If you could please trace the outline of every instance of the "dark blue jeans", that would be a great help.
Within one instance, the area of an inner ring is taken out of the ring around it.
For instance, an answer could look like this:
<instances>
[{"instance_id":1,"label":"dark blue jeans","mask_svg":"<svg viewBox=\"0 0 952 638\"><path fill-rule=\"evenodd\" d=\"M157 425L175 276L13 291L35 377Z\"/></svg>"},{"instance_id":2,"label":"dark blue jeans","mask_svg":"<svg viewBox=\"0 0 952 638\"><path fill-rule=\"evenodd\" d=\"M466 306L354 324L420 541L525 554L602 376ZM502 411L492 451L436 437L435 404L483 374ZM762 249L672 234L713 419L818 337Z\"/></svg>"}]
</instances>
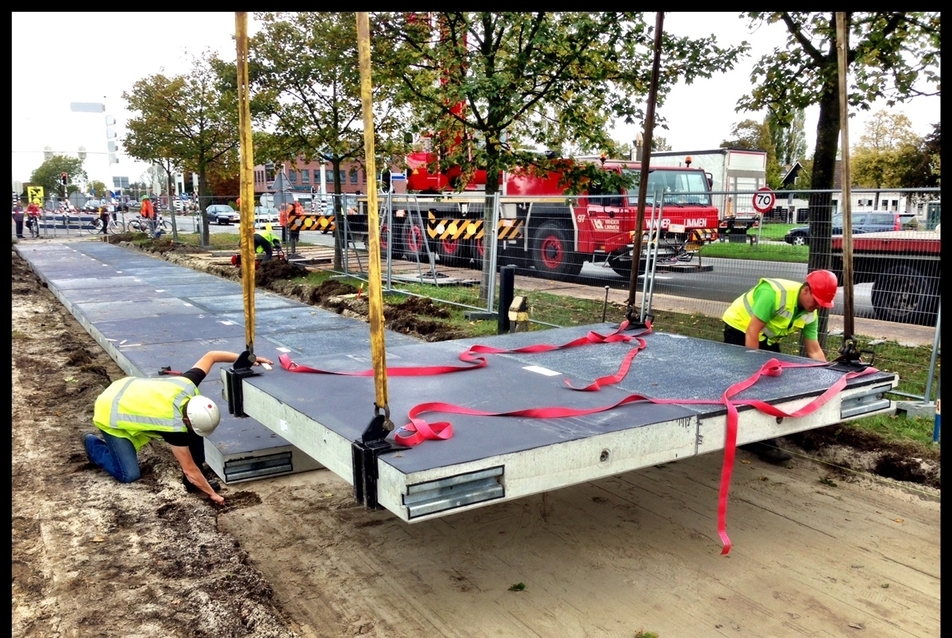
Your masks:
<instances>
[{"instance_id":1,"label":"dark blue jeans","mask_svg":"<svg viewBox=\"0 0 952 638\"><path fill-rule=\"evenodd\" d=\"M84 444L89 459L96 465L123 483L130 483L139 479L141 475L136 451L132 442L125 438L115 436L99 430L100 437L85 437Z\"/></svg>"}]
</instances>

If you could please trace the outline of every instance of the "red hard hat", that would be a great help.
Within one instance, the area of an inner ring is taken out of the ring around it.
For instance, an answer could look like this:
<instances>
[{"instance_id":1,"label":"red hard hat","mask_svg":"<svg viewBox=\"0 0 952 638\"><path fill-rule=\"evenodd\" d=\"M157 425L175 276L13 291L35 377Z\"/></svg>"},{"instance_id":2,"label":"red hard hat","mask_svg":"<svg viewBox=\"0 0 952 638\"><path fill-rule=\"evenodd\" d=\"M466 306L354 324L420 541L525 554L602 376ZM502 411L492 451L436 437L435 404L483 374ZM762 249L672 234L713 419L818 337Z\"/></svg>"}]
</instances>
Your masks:
<instances>
[{"instance_id":1,"label":"red hard hat","mask_svg":"<svg viewBox=\"0 0 952 638\"><path fill-rule=\"evenodd\" d=\"M837 289L837 280L835 275L829 270L817 270L808 274L806 278L806 282L809 286L812 294L820 306L826 308L832 308Z\"/></svg>"}]
</instances>

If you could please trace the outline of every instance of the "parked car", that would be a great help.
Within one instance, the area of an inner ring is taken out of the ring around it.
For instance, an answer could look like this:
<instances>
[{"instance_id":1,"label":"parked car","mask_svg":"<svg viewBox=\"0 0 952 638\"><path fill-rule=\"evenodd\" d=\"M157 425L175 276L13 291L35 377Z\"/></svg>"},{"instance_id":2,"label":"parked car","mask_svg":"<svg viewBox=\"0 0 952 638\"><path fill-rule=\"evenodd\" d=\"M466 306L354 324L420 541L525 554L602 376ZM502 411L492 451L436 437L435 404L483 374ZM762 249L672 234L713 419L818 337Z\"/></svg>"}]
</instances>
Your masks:
<instances>
[{"instance_id":1,"label":"parked car","mask_svg":"<svg viewBox=\"0 0 952 638\"><path fill-rule=\"evenodd\" d=\"M99 208L104 205L103 200L95 199L90 199L85 202L83 209L84 212L97 213L99 212Z\"/></svg>"},{"instance_id":2,"label":"parked car","mask_svg":"<svg viewBox=\"0 0 952 638\"><path fill-rule=\"evenodd\" d=\"M263 228L270 223L274 227L279 226L279 212L276 208L260 206L256 206L254 209L254 228L257 229Z\"/></svg>"},{"instance_id":3,"label":"parked car","mask_svg":"<svg viewBox=\"0 0 952 638\"><path fill-rule=\"evenodd\" d=\"M917 228L917 221L914 214L885 211L864 211L852 213L852 231L854 235L872 232L910 230ZM809 242L810 226L799 226L790 229L784 237L785 242L792 245L805 245ZM843 235L843 214L834 214L831 220L832 224L831 235Z\"/></svg>"},{"instance_id":4,"label":"parked car","mask_svg":"<svg viewBox=\"0 0 952 638\"><path fill-rule=\"evenodd\" d=\"M238 212L233 209L228 205L221 205L211 204L206 209L206 213L209 223L214 222L219 225L236 224L240 222L240 216Z\"/></svg>"}]
</instances>

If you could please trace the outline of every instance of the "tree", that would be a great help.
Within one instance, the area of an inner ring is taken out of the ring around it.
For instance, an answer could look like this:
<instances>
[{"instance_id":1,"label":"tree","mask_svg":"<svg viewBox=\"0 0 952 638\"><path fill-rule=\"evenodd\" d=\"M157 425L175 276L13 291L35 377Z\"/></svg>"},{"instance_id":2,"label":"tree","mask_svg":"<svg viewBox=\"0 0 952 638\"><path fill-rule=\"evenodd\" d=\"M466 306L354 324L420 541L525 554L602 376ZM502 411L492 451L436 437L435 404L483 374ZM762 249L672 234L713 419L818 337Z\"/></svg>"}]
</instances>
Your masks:
<instances>
[{"instance_id":1,"label":"tree","mask_svg":"<svg viewBox=\"0 0 952 638\"><path fill-rule=\"evenodd\" d=\"M791 122L794 113L811 105L819 105L816 145L814 149L811 182L814 189L810 199L811 237L808 265L809 270L830 267L832 200L840 127L840 117L836 20L836 13L782 12L749 12L750 27L765 23L783 22L787 31L787 42L757 60L751 74L752 91L738 99L737 108L755 111L770 108L783 123ZM850 108L868 110L875 100L884 99L890 107L918 95L937 94L939 85L940 37L940 14L936 12L849 12L845 14L848 39L845 50L849 78L847 102ZM828 312L821 314L820 332L825 334Z\"/></svg>"},{"instance_id":2,"label":"tree","mask_svg":"<svg viewBox=\"0 0 952 638\"><path fill-rule=\"evenodd\" d=\"M261 106L256 119L270 133L255 140L263 143L261 156L272 162L294 161L299 157L331 163L335 193L343 193L340 177L341 166L348 161L364 162L363 119L357 41L356 14L347 12L266 12L254 14L261 28L249 41L249 80L252 93ZM379 63L391 45L385 38L373 36L371 40L371 61L374 66L373 88L375 149L383 164L389 164L397 133L405 124L407 115L396 112L392 98L396 86L380 73ZM343 239L340 234L344 225L337 222L334 267L341 268ZM340 198L336 198L336 213L340 222Z\"/></svg>"},{"instance_id":3,"label":"tree","mask_svg":"<svg viewBox=\"0 0 952 638\"><path fill-rule=\"evenodd\" d=\"M443 141L438 169L460 166L467 175L481 168L487 169L487 193L497 192L499 171L518 166L553 164L533 149L549 149L559 153L569 145L588 153L603 152L617 157L617 149L609 134L610 123L617 118L630 124L643 119L642 102L649 86L652 56L652 29L639 13L482 13L444 12L431 19L415 14L380 14L381 35L397 44L388 73L401 83L401 97L413 107L415 133L441 136ZM658 83L660 104L678 79L691 81L731 67L747 46L718 48L713 37L693 40L665 33L663 46L666 62Z\"/></svg>"},{"instance_id":4,"label":"tree","mask_svg":"<svg viewBox=\"0 0 952 638\"><path fill-rule=\"evenodd\" d=\"M770 127L770 133L776 153L778 163L783 167L789 167L799 160L804 159L806 152L805 123L805 112L803 108L792 113L789 122L785 123L776 114L773 110L769 110L766 120Z\"/></svg>"},{"instance_id":5,"label":"tree","mask_svg":"<svg viewBox=\"0 0 952 638\"><path fill-rule=\"evenodd\" d=\"M457 187L461 189L478 170L486 170L486 223L491 226L490 197L499 190L500 172L516 166L542 171L560 167L568 185L577 188L599 170L595 165L584 163L567 164L536 150L545 149L563 157L566 147L615 156L619 153L610 135L611 123L618 118L628 124L643 120L642 102L650 84L653 55L652 29L640 13L592 12L567 13L553 12L443 12L431 17L427 14L378 14L378 37L394 43L393 57L388 58L386 75L400 84L402 102L412 106L415 133L431 137L434 154L433 170L461 169ZM659 105L679 79L689 82L732 67L747 46L720 48L713 37L694 40L663 33L664 62L657 84ZM484 272L480 295L486 294L488 273Z\"/></svg>"},{"instance_id":6,"label":"tree","mask_svg":"<svg viewBox=\"0 0 952 638\"><path fill-rule=\"evenodd\" d=\"M79 183L84 183L87 179L87 174L83 166L83 160L65 155L53 155L33 171L30 177L29 183L36 186L42 186L47 196L64 193L61 182L62 173L66 173L69 180L66 194L81 190Z\"/></svg>"},{"instance_id":7,"label":"tree","mask_svg":"<svg viewBox=\"0 0 952 638\"><path fill-rule=\"evenodd\" d=\"M106 185L102 181L94 180L87 183L87 192L93 195L98 199L105 197L109 191Z\"/></svg>"},{"instance_id":8,"label":"tree","mask_svg":"<svg viewBox=\"0 0 952 638\"><path fill-rule=\"evenodd\" d=\"M851 151L850 170L852 184L859 187L879 189L886 188L901 188L910 167L909 163L915 161L921 140L913 131L911 122L905 115L881 110L873 115L866 124L865 129L858 142ZM874 207L878 209L880 192L876 192Z\"/></svg>"},{"instance_id":9,"label":"tree","mask_svg":"<svg viewBox=\"0 0 952 638\"><path fill-rule=\"evenodd\" d=\"M138 114L127 123L129 131L123 142L129 156L163 166L171 194L174 172L189 171L199 174L199 195L208 198L207 180L210 172L237 173L237 153L239 145L237 95L234 89L237 83L236 65L221 61L216 55L207 55L193 60L193 68L189 74L171 77L159 74L139 80L130 92L122 93L129 111ZM208 220L203 218L203 238L208 239Z\"/></svg>"},{"instance_id":10,"label":"tree","mask_svg":"<svg viewBox=\"0 0 952 638\"><path fill-rule=\"evenodd\" d=\"M765 176L766 185L774 189L780 188L782 178L780 165L777 159L769 117L760 123L750 118L734 124L731 133L735 138L722 141L720 148L762 150L767 153Z\"/></svg>"},{"instance_id":11,"label":"tree","mask_svg":"<svg viewBox=\"0 0 952 638\"><path fill-rule=\"evenodd\" d=\"M940 123L935 123L931 133L921 138L917 138L913 144L904 146L897 156L898 182L902 188L939 188L941 181L941 175L940 162L941 156ZM938 194L927 196L926 199L937 198Z\"/></svg>"},{"instance_id":12,"label":"tree","mask_svg":"<svg viewBox=\"0 0 952 638\"><path fill-rule=\"evenodd\" d=\"M616 150L616 158L625 158L636 159L635 142L620 142L614 139L613 143ZM671 151L672 149L666 138L658 136L652 136L652 152Z\"/></svg>"},{"instance_id":13,"label":"tree","mask_svg":"<svg viewBox=\"0 0 952 638\"><path fill-rule=\"evenodd\" d=\"M746 119L733 125L731 134L735 138L722 141L720 146L722 148L745 149L752 150L756 149L765 150L768 145L772 145L769 128L766 127L764 123L759 123L752 119Z\"/></svg>"}]
</instances>

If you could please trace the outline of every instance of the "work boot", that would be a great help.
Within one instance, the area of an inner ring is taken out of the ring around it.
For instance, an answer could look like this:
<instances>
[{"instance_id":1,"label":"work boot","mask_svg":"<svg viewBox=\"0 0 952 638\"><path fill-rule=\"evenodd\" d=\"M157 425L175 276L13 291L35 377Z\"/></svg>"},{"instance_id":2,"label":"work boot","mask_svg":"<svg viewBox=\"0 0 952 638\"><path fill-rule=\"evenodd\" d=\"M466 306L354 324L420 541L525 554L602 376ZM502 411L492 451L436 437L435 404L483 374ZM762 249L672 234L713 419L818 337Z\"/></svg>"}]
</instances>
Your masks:
<instances>
[{"instance_id":1,"label":"work boot","mask_svg":"<svg viewBox=\"0 0 952 638\"><path fill-rule=\"evenodd\" d=\"M779 443L777 439L770 439L742 446L740 447L757 455L761 460L775 464L782 464L789 461L793 458L791 454L785 450L779 447Z\"/></svg>"}]
</instances>

